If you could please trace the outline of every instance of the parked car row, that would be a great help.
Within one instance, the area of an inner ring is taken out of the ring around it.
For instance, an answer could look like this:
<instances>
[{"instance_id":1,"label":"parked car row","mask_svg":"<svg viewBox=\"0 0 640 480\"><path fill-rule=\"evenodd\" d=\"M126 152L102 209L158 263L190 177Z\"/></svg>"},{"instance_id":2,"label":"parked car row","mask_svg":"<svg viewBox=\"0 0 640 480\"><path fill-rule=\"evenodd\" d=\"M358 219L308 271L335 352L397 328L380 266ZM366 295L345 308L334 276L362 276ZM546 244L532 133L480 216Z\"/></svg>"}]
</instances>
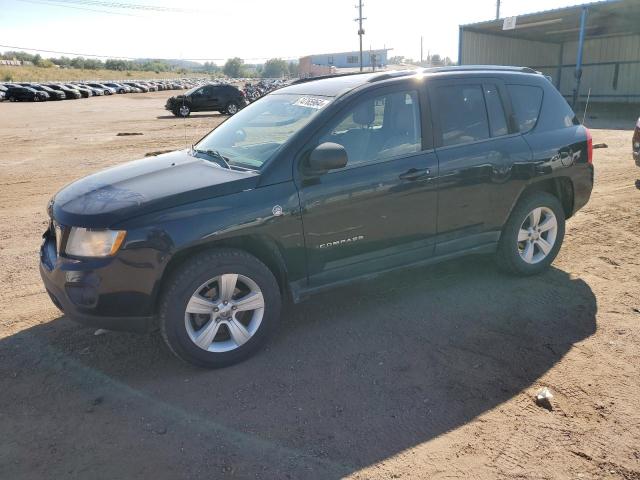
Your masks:
<instances>
[{"instance_id":1,"label":"parked car row","mask_svg":"<svg viewBox=\"0 0 640 480\"><path fill-rule=\"evenodd\" d=\"M70 82L16 82L0 84L0 101L32 101L36 102L43 101L87 98L94 96L105 96L117 94L152 92L166 90L190 89L203 83L203 80L185 79L175 80L132 81Z\"/></svg>"},{"instance_id":2,"label":"parked car row","mask_svg":"<svg viewBox=\"0 0 640 480\"><path fill-rule=\"evenodd\" d=\"M246 82L243 90L248 101L252 102L272 91L285 86L289 83L285 80L271 80L263 79L255 83Z\"/></svg>"}]
</instances>

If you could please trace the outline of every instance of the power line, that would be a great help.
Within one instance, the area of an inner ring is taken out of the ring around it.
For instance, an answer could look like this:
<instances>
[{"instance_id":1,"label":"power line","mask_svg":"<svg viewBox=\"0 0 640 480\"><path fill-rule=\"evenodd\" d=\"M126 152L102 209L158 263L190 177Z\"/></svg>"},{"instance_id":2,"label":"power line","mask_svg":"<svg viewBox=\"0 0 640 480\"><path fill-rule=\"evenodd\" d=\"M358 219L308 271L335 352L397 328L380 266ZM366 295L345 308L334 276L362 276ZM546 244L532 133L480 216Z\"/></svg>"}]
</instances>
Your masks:
<instances>
[{"instance_id":1,"label":"power line","mask_svg":"<svg viewBox=\"0 0 640 480\"><path fill-rule=\"evenodd\" d=\"M105 10L101 10L68 5L64 5L58 4L45 0L16 0L18 1L28 3L38 4L56 7L87 11L110 14L115 15L135 17L140 17L140 15L136 15L127 13L120 12L116 12Z\"/></svg>"},{"instance_id":2,"label":"power line","mask_svg":"<svg viewBox=\"0 0 640 480\"><path fill-rule=\"evenodd\" d=\"M6 48L18 50L25 50L51 54L68 55L87 57L114 59L135 60L141 60L145 58L113 55L103 55L74 52L58 51L33 48L21 46L5 45L0 44L0 48ZM229 58L182 58L178 59L174 58L162 58L150 57L151 60L156 60L173 61L177 60L190 61L224 61ZM271 57L253 57L251 58L243 58L243 60L265 60ZM277 57L285 60L291 60L301 58L298 56L293 57Z\"/></svg>"},{"instance_id":3,"label":"power line","mask_svg":"<svg viewBox=\"0 0 640 480\"><path fill-rule=\"evenodd\" d=\"M168 7L159 5L139 4L124 2L118 2L102 0L57 0L66 3L88 4L113 8L129 9L149 11L168 12L180 13L181 12L198 12L198 9L181 8L173 7Z\"/></svg>"},{"instance_id":4,"label":"power line","mask_svg":"<svg viewBox=\"0 0 640 480\"><path fill-rule=\"evenodd\" d=\"M112 56L72 52L57 51L31 48L27 47L7 45L0 45L0 47L4 48L8 48L20 50L26 50L40 52L45 53L49 53L65 55L71 55L87 57L106 58L112 58L132 60L137 60L133 57L117 56ZM24 0L22 1L28 1Z\"/></svg>"},{"instance_id":5,"label":"power line","mask_svg":"<svg viewBox=\"0 0 640 480\"><path fill-rule=\"evenodd\" d=\"M169 12L174 13L196 12L196 10L155 5L130 3L128 2L104 0L53 0L57 3L62 4L69 4L87 6L93 6L117 9L126 9L144 11Z\"/></svg>"}]
</instances>

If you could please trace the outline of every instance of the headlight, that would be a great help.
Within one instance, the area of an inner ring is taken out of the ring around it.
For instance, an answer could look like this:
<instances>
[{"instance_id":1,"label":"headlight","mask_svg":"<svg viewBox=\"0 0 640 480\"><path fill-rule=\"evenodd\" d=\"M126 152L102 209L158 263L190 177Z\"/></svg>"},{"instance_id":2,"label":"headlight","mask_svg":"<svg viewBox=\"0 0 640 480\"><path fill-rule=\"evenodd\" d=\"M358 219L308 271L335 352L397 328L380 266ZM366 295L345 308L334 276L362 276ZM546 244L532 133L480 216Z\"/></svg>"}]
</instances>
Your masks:
<instances>
[{"instance_id":1,"label":"headlight","mask_svg":"<svg viewBox=\"0 0 640 480\"><path fill-rule=\"evenodd\" d=\"M127 231L99 230L94 230L78 227L73 227L70 232L65 247L65 253L69 255L81 257L105 257L114 255L121 246Z\"/></svg>"}]
</instances>

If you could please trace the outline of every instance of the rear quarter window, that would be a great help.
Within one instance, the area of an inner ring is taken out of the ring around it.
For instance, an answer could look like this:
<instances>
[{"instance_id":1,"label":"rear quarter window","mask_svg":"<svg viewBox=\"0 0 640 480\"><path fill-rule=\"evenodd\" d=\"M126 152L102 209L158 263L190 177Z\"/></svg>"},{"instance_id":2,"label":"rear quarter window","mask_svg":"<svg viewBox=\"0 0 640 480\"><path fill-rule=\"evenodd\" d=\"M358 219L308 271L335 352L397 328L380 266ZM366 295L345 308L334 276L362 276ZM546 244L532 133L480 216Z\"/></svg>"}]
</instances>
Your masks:
<instances>
[{"instance_id":1,"label":"rear quarter window","mask_svg":"<svg viewBox=\"0 0 640 480\"><path fill-rule=\"evenodd\" d=\"M535 127L539 117L542 104L543 94L542 88L536 86L524 85L507 85L513 109L520 132L521 133L527 133Z\"/></svg>"}]
</instances>

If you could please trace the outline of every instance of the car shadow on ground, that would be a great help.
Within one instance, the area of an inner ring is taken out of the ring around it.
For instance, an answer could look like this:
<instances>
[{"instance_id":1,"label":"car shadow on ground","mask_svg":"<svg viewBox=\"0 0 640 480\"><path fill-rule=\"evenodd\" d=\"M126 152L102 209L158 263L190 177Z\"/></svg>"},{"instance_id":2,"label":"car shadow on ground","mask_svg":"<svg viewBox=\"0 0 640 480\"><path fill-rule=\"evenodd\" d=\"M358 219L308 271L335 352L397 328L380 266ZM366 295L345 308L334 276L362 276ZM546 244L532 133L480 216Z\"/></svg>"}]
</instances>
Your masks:
<instances>
[{"instance_id":1,"label":"car shadow on ground","mask_svg":"<svg viewBox=\"0 0 640 480\"><path fill-rule=\"evenodd\" d=\"M184 118L182 119L197 118L210 118L225 117L226 115L220 113L204 114L196 114L192 113L187 117L179 117L172 115L162 115L155 117L158 119L177 119Z\"/></svg>"},{"instance_id":2,"label":"car shadow on ground","mask_svg":"<svg viewBox=\"0 0 640 480\"><path fill-rule=\"evenodd\" d=\"M538 277L516 278L498 273L487 258L469 258L434 267L388 274L376 280L328 292L287 310L279 331L264 350L240 365L213 371L197 369L177 361L168 353L157 334L139 335L112 332L100 336L63 318L25 330L0 342L0 383L5 445L0 454L7 478L117 477L188 478L209 474L213 478L338 478L385 459L463 425L531 386L578 342L595 333L597 302L587 283L555 268Z\"/></svg>"}]
</instances>

